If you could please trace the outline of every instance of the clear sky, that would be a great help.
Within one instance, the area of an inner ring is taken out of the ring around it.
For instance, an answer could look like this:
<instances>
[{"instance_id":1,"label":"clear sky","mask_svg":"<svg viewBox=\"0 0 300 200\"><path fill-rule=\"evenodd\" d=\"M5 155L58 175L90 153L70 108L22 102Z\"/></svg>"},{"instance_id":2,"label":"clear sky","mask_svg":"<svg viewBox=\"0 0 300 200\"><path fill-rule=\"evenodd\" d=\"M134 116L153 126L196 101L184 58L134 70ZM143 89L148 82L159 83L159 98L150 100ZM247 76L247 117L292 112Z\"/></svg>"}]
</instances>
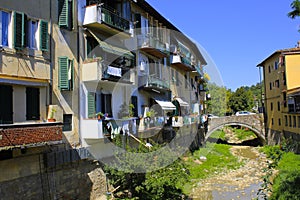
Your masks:
<instances>
[{"instance_id":1,"label":"clear sky","mask_svg":"<svg viewBox=\"0 0 300 200\"><path fill-rule=\"evenodd\" d=\"M160 13L181 31L193 39L205 49L219 70L225 86L233 90L241 86L250 86L259 82L259 72L256 66L275 51L281 49L295 47L300 37L299 29L300 17L293 20L286 15L291 10L290 5L293 0L253 0L249 1L233 0L221 0L217 1L207 0L145 0L151 5Z\"/></svg>"}]
</instances>

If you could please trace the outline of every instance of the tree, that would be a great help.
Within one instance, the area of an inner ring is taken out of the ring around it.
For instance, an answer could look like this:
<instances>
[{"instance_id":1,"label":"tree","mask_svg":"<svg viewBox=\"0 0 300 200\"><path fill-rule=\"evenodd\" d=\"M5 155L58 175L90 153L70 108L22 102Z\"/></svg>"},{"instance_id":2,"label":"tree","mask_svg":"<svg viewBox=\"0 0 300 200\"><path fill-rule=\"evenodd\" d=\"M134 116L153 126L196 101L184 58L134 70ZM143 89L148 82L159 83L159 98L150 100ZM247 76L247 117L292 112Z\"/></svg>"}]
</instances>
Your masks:
<instances>
[{"instance_id":1,"label":"tree","mask_svg":"<svg viewBox=\"0 0 300 200\"><path fill-rule=\"evenodd\" d=\"M254 100L252 91L247 89L247 88L243 86L239 88L232 94L232 95L229 101L229 105L233 112L236 113L234 112L245 110L252 111L252 109L254 105Z\"/></svg>"},{"instance_id":2,"label":"tree","mask_svg":"<svg viewBox=\"0 0 300 200\"><path fill-rule=\"evenodd\" d=\"M292 5L290 5L293 10L288 13L288 17L289 17L293 19L299 16L300 16L300 2L299 0L295 0L290 4Z\"/></svg>"},{"instance_id":3,"label":"tree","mask_svg":"<svg viewBox=\"0 0 300 200\"><path fill-rule=\"evenodd\" d=\"M227 95L227 89L224 87L219 86L214 83L209 83L208 85L210 96L211 94L211 99L212 100L208 101L208 112L219 116L224 116L227 111L227 100L228 102Z\"/></svg>"}]
</instances>

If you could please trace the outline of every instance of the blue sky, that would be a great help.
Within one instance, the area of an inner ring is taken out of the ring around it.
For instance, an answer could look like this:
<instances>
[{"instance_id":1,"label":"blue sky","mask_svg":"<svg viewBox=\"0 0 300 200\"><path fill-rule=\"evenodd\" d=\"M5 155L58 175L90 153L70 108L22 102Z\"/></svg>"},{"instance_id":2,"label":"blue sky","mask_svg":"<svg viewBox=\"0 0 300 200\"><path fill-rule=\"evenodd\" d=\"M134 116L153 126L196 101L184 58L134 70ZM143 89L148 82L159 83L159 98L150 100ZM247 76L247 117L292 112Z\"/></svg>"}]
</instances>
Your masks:
<instances>
[{"instance_id":1,"label":"blue sky","mask_svg":"<svg viewBox=\"0 0 300 200\"><path fill-rule=\"evenodd\" d=\"M145 0L180 30L201 45L207 52L215 64L220 73L222 79L225 86L233 90L241 86L250 86L259 82L259 72L256 65L266 58L276 50L295 47L300 37L298 30L300 22L300 18L293 19L287 18L287 13L291 10L290 5L293 0L253 0L249 1L231 0L224 1L198 0ZM207 66L208 69L213 66Z\"/></svg>"}]
</instances>

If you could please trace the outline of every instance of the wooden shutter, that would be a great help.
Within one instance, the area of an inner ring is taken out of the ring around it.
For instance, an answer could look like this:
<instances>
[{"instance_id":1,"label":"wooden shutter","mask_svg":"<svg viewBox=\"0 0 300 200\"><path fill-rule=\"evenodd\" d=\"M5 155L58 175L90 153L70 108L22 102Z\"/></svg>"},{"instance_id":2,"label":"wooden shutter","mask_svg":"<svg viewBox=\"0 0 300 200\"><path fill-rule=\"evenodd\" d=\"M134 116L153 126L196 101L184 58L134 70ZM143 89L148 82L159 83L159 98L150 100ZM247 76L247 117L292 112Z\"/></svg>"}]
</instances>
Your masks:
<instances>
[{"instance_id":1,"label":"wooden shutter","mask_svg":"<svg viewBox=\"0 0 300 200\"><path fill-rule=\"evenodd\" d=\"M24 13L16 12L14 14L14 46L16 49L20 49L24 47L25 45L25 17Z\"/></svg>"},{"instance_id":2,"label":"wooden shutter","mask_svg":"<svg viewBox=\"0 0 300 200\"><path fill-rule=\"evenodd\" d=\"M68 57L62 56L64 57L60 57L58 58L59 66L59 86L60 90L68 90L70 89L69 85L68 74L68 67L69 61Z\"/></svg>"},{"instance_id":3,"label":"wooden shutter","mask_svg":"<svg viewBox=\"0 0 300 200\"><path fill-rule=\"evenodd\" d=\"M71 74L71 78L70 85L71 83L70 90L73 90L74 88L75 79L74 72L75 74L74 70L75 72L74 67L74 59L72 60L70 60Z\"/></svg>"},{"instance_id":4,"label":"wooden shutter","mask_svg":"<svg viewBox=\"0 0 300 200\"><path fill-rule=\"evenodd\" d=\"M58 5L59 3L59 10L58 15L59 13L58 20L58 25L61 27L68 27L68 23L69 19L68 20L69 12L68 14L69 10L69 5L68 0L59 0Z\"/></svg>"},{"instance_id":5,"label":"wooden shutter","mask_svg":"<svg viewBox=\"0 0 300 200\"><path fill-rule=\"evenodd\" d=\"M88 117L91 118L95 117L95 109L96 111L95 106L96 108L95 103L95 93L89 92L87 97L88 109Z\"/></svg>"},{"instance_id":6,"label":"wooden shutter","mask_svg":"<svg viewBox=\"0 0 300 200\"><path fill-rule=\"evenodd\" d=\"M44 51L48 51L48 39L49 41L48 34L48 22L41 20L40 23L40 50Z\"/></svg>"},{"instance_id":7,"label":"wooden shutter","mask_svg":"<svg viewBox=\"0 0 300 200\"><path fill-rule=\"evenodd\" d=\"M33 88L27 87L26 90L26 120L39 120L40 118L40 95L39 88Z\"/></svg>"},{"instance_id":8,"label":"wooden shutter","mask_svg":"<svg viewBox=\"0 0 300 200\"><path fill-rule=\"evenodd\" d=\"M13 93L12 86L6 85L0 85L0 124L14 123L13 122L13 98L12 91Z\"/></svg>"}]
</instances>

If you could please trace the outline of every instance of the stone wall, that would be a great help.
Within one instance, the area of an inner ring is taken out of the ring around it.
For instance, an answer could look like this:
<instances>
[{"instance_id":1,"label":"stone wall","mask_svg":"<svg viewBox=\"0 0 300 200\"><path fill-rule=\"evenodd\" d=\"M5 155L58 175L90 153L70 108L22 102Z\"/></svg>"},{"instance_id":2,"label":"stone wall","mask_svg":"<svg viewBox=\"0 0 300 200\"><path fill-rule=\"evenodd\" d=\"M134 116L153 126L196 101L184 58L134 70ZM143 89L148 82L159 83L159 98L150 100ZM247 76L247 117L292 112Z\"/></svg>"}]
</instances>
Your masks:
<instances>
[{"instance_id":1,"label":"stone wall","mask_svg":"<svg viewBox=\"0 0 300 200\"><path fill-rule=\"evenodd\" d=\"M37 200L70 199L96 199L106 194L106 181L104 172L98 163L85 159L83 160L78 156L76 160L69 160L69 162L63 162L51 167L47 167L45 160L47 153L42 153L32 154L33 150L31 153L0 161L0 167L1 171L0 176L0 199L11 200L16 199L20 199L24 200L28 199L32 200L37 199ZM56 153L56 155L65 155L64 151L60 150L58 151L62 153ZM58 158L58 160L66 160Z\"/></svg>"}]
</instances>

